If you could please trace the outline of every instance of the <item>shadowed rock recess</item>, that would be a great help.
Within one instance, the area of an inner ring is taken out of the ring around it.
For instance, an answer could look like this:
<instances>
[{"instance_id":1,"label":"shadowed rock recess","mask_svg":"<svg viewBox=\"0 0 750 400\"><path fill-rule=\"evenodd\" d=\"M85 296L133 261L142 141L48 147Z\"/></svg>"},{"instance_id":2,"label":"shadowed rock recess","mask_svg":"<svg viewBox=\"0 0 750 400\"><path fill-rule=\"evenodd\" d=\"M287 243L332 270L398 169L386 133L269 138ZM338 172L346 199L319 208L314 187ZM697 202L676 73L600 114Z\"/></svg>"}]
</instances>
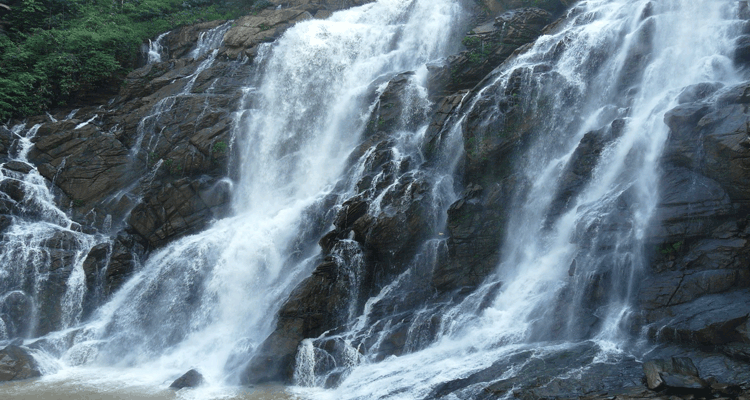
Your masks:
<instances>
[{"instance_id":1,"label":"shadowed rock recess","mask_svg":"<svg viewBox=\"0 0 750 400\"><path fill-rule=\"evenodd\" d=\"M397 360L429 347L458 329L460 312L486 317L510 278L497 269L508 262L509 242L525 221L515 220L528 196L541 193L548 205L537 221L540 235L556 231L573 213L598 212L595 223L576 225L569 241L581 249L569 257L559 286L549 283L555 305L530 313L531 332L518 347L418 392L425 399L575 398L592 399L750 398L750 80L750 14L747 1L732 1L733 45L728 63L740 78L723 82L703 82L682 88L662 119L668 132L658 159L657 198L645 230L635 232L639 245L616 250L620 234L632 225L640 202L635 186L622 185L603 210L581 199L605 172L596 166L623 140L652 50L655 2L644 2L636 33L611 40L630 45L623 68L611 76L619 103L585 122L572 108L552 124L551 105L593 108L573 86L565 86L555 63L573 46L567 37L524 65L516 62L538 41L548 40L567 26L582 26L598 17L574 0L466 0L462 6L468 14L452 55L428 65L425 71L400 71L372 81L360 139L346 161L346 172L325 201L308 211L315 227L303 232L289 251L302 259L304 245L317 243L320 250L307 259L314 266L268 319L270 335L225 364L226 373L245 385L274 382L336 389L356 374L356 366ZM264 72L268 47L299 21L328 18L337 10L366 5L373 0L271 0L266 7L235 21L213 21L178 29L161 38L160 58L129 73L112 101L72 110L66 109L0 126L0 299L0 381L26 379L42 375L34 356L40 350L59 357L65 349L51 347L43 336L64 330L68 343L158 250L233 214L232 201L238 176L241 111L253 108L242 89ZM602 357L601 334L615 298L629 304L618 323L620 353ZM555 186L540 191L526 169L542 148L550 151L560 162L543 173L556 175ZM609 57L593 52L585 60L590 74L576 77L585 81L601 73ZM178 389L206 384L207 378L192 369L171 386ZM624 252L643 261L624 278L614 269ZM560 153L564 143L578 130L583 131L570 153ZM586 262L583 253L602 255L596 269ZM623 163L638 163L645 155L625 154ZM208 45L210 33L220 39Z\"/></svg>"}]
</instances>

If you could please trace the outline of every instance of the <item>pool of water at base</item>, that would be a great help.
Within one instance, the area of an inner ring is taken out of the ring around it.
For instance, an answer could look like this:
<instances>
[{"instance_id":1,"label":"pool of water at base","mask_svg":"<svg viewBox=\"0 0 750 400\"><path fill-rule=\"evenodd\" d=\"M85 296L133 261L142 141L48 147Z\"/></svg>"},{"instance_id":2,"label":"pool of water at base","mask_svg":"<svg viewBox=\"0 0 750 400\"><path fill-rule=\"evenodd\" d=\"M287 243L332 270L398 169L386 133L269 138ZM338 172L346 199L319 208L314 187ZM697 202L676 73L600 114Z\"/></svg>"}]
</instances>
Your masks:
<instances>
[{"instance_id":1,"label":"pool of water at base","mask_svg":"<svg viewBox=\"0 0 750 400\"><path fill-rule=\"evenodd\" d=\"M286 387L279 385L261 385L253 387L232 387L207 385L196 388L187 388L175 390L168 387L171 382L154 382L144 381L130 372L120 372L114 380L111 375L107 376L107 371L96 371L93 377L90 372L85 374L78 373L58 374L28 380L0 383L0 399L8 400L173 400L303 400L303 398L289 392Z\"/></svg>"}]
</instances>

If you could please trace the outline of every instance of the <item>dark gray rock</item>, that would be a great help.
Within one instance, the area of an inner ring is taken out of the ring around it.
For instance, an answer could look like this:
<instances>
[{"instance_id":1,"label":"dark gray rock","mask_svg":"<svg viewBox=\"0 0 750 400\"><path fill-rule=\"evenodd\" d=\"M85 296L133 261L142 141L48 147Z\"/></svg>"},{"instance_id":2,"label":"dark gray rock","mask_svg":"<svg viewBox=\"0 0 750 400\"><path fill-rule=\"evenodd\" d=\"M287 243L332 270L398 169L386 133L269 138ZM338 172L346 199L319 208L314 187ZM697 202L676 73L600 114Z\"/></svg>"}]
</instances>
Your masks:
<instances>
[{"instance_id":1,"label":"dark gray rock","mask_svg":"<svg viewBox=\"0 0 750 400\"><path fill-rule=\"evenodd\" d=\"M191 369L173 382L170 386L170 388L178 390L184 388L194 388L200 386L204 381L203 377L196 369Z\"/></svg>"},{"instance_id":2,"label":"dark gray rock","mask_svg":"<svg viewBox=\"0 0 750 400\"><path fill-rule=\"evenodd\" d=\"M581 140L562 174L554 197L550 205L545 225L549 227L556 219L560 215L566 211L572 206L571 202L581 191L590 180L601 155L605 148L621 135L624 124L623 120L617 119L609 126L596 131L586 133Z\"/></svg>"},{"instance_id":3,"label":"dark gray rock","mask_svg":"<svg viewBox=\"0 0 750 400\"><path fill-rule=\"evenodd\" d=\"M750 291L743 289L720 294L705 295L690 302L660 309L657 313L652 313L653 317L662 317L652 324L651 335L661 340L667 340L682 343L691 343L705 345L721 345L733 342L741 342L746 341L745 326L750 315L750 305L747 301Z\"/></svg>"},{"instance_id":4,"label":"dark gray rock","mask_svg":"<svg viewBox=\"0 0 750 400\"><path fill-rule=\"evenodd\" d=\"M499 65L513 54L520 47L535 40L552 20L553 16L550 12L537 8L523 8L506 12L496 18L494 22L477 27L464 38L463 43L467 50L449 58L446 66L433 70L432 86L449 93L453 93L463 89L470 89L474 87Z\"/></svg>"},{"instance_id":5,"label":"dark gray rock","mask_svg":"<svg viewBox=\"0 0 750 400\"><path fill-rule=\"evenodd\" d=\"M10 381L28 379L42 376L37 364L33 357L24 348L14 345L9 345L0 351L0 381Z\"/></svg>"},{"instance_id":6,"label":"dark gray rock","mask_svg":"<svg viewBox=\"0 0 750 400\"><path fill-rule=\"evenodd\" d=\"M598 363L590 364L596 351L595 346L588 342L584 342L569 348L535 355L525 360L518 360L509 365L520 365L521 371L511 378L498 380L485 387L475 399L500 399L510 395L516 398L527 400L538 399L567 399L578 398L595 393L615 392L623 388L640 386L640 364L631 358L619 359L617 364ZM571 371L574 365L589 365L587 369L574 374L569 374L565 371ZM503 369L499 369L497 375L501 374ZM616 394L609 393L609 399Z\"/></svg>"},{"instance_id":7,"label":"dark gray rock","mask_svg":"<svg viewBox=\"0 0 750 400\"><path fill-rule=\"evenodd\" d=\"M665 387L676 389L685 389L700 390L708 388L708 383L699 377L698 370L690 358L684 357L674 357L668 360L656 360L648 361L643 364L643 369L646 376L647 384L648 388L652 390L661 389Z\"/></svg>"},{"instance_id":8,"label":"dark gray rock","mask_svg":"<svg viewBox=\"0 0 750 400\"><path fill-rule=\"evenodd\" d=\"M12 171L19 172L23 174L27 174L31 171L33 167L23 162L13 160L7 162L3 164L2 168Z\"/></svg>"},{"instance_id":9,"label":"dark gray rock","mask_svg":"<svg viewBox=\"0 0 750 400\"><path fill-rule=\"evenodd\" d=\"M735 63L742 65L746 65L750 60L750 36L744 35L737 39L735 43L736 49L735 47L734 59Z\"/></svg>"}]
</instances>

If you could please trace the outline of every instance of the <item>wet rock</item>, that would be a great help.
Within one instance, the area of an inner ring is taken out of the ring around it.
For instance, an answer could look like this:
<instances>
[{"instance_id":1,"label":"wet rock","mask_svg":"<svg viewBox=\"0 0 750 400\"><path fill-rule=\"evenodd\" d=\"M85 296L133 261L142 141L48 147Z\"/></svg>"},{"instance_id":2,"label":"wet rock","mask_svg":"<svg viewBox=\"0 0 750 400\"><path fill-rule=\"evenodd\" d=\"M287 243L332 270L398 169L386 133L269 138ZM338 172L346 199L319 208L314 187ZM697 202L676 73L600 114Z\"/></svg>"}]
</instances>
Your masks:
<instances>
[{"instance_id":1,"label":"wet rock","mask_svg":"<svg viewBox=\"0 0 750 400\"><path fill-rule=\"evenodd\" d=\"M183 178L174 182L167 183L160 187L153 187L153 192L147 193L143 201L131 212L128 222L138 234L148 240L151 247L159 247L176 238L187 234L196 232L206 226L207 223L226 214L229 200L229 186L213 180L199 181L187 178Z\"/></svg>"},{"instance_id":2,"label":"wet rock","mask_svg":"<svg viewBox=\"0 0 750 400\"><path fill-rule=\"evenodd\" d=\"M447 65L438 69L434 69L431 85L442 89L447 93L453 93L460 90L473 88L493 70L522 46L535 40L552 20L552 15L547 11L537 8L524 8L507 12L496 18L494 22L480 26L471 31L469 35L464 38L463 43L467 50L457 55L449 57Z\"/></svg>"},{"instance_id":3,"label":"wet rock","mask_svg":"<svg viewBox=\"0 0 750 400\"><path fill-rule=\"evenodd\" d=\"M656 360L648 361L643 364L643 369L646 376L648 389L654 390L666 388L677 389L700 390L708 388L708 383L699 377L698 369L695 366L690 358L684 357L674 357L669 360Z\"/></svg>"},{"instance_id":4,"label":"wet rock","mask_svg":"<svg viewBox=\"0 0 750 400\"><path fill-rule=\"evenodd\" d=\"M7 160L9 150L10 150L13 140L14 140L12 132L4 126L0 126L0 162Z\"/></svg>"},{"instance_id":5,"label":"wet rock","mask_svg":"<svg viewBox=\"0 0 750 400\"><path fill-rule=\"evenodd\" d=\"M540 1L526 0L481 0L481 4L491 13L498 13L520 8L528 7L532 5L546 10L553 13L558 13L575 3L575 0L544 0Z\"/></svg>"},{"instance_id":6,"label":"wet rock","mask_svg":"<svg viewBox=\"0 0 750 400\"><path fill-rule=\"evenodd\" d=\"M651 314L652 318L662 317L652 324L651 335L660 340L667 340L682 343L691 343L703 345L721 345L733 342L743 342L746 334L744 328L750 314L750 306L746 301L750 292L746 289L720 294L705 295L693 301L661 309Z\"/></svg>"},{"instance_id":7,"label":"wet rock","mask_svg":"<svg viewBox=\"0 0 750 400\"><path fill-rule=\"evenodd\" d=\"M590 180L601 155L607 146L613 142L621 135L624 124L623 120L617 119L609 126L596 131L589 132L585 134L576 148L561 175L557 190L550 205L545 224L549 228L557 217L566 211L572 206L571 202L581 191Z\"/></svg>"},{"instance_id":8,"label":"wet rock","mask_svg":"<svg viewBox=\"0 0 750 400\"><path fill-rule=\"evenodd\" d=\"M8 338L26 337L32 327L33 322L29 317L33 311L33 299L21 290L17 290L4 294L4 297L0 303L0 316Z\"/></svg>"},{"instance_id":9,"label":"wet rock","mask_svg":"<svg viewBox=\"0 0 750 400\"><path fill-rule=\"evenodd\" d=\"M736 47L735 48L734 59L735 63L742 65L746 65L750 60L750 35L744 35L737 39L735 43Z\"/></svg>"},{"instance_id":10,"label":"wet rock","mask_svg":"<svg viewBox=\"0 0 750 400\"><path fill-rule=\"evenodd\" d=\"M724 86L722 83L704 82L685 88L678 98L678 103L682 104L687 103L694 103L706 99L715 93Z\"/></svg>"},{"instance_id":11,"label":"wet rock","mask_svg":"<svg viewBox=\"0 0 750 400\"><path fill-rule=\"evenodd\" d=\"M728 89L718 98L713 106L702 102L682 104L665 115L665 121L670 128L670 134L663 156L666 163L691 169L719 183L733 201L744 206L750 199L750 150L747 146L749 129L747 118L743 110L748 100L748 84L742 84Z\"/></svg>"},{"instance_id":12,"label":"wet rock","mask_svg":"<svg viewBox=\"0 0 750 400\"><path fill-rule=\"evenodd\" d=\"M293 8L271 9L266 9L255 15L251 15L245 16L235 21L232 28L226 33L224 38L226 49L223 54L233 58L242 53L249 56L254 56L253 52L246 51L252 49L260 43L272 41L278 37L289 27L297 22L313 18L309 12L302 8L295 7Z\"/></svg>"},{"instance_id":13,"label":"wet rock","mask_svg":"<svg viewBox=\"0 0 750 400\"><path fill-rule=\"evenodd\" d=\"M209 30L217 27L225 23L225 20L215 20L186 26L176 30L164 37L163 41L167 48L169 59L178 59L187 56L189 52L193 49L201 34Z\"/></svg>"},{"instance_id":14,"label":"wet rock","mask_svg":"<svg viewBox=\"0 0 750 400\"><path fill-rule=\"evenodd\" d=\"M14 345L10 345L0 351L0 381L10 381L28 379L42 376L37 364L33 357L24 348Z\"/></svg>"},{"instance_id":15,"label":"wet rock","mask_svg":"<svg viewBox=\"0 0 750 400\"><path fill-rule=\"evenodd\" d=\"M144 239L137 235L124 232L119 233L114 241L104 277L103 294L105 299L119 289L137 268L147 252L148 244Z\"/></svg>"},{"instance_id":16,"label":"wet rock","mask_svg":"<svg viewBox=\"0 0 750 400\"><path fill-rule=\"evenodd\" d=\"M16 202L22 202L26 194L22 182L16 179L5 179L0 182L0 192L8 196L7 197Z\"/></svg>"},{"instance_id":17,"label":"wet rock","mask_svg":"<svg viewBox=\"0 0 750 400\"><path fill-rule=\"evenodd\" d=\"M104 299L103 291L104 287L102 274L106 269L109 262L109 255L111 248L110 243L102 243L95 246L90 250L83 263L83 268L85 276L86 290L83 301L83 310L82 317L85 319Z\"/></svg>"},{"instance_id":18,"label":"wet rock","mask_svg":"<svg viewBox=\"0 0 750 400\"><path fill-rule=\"evenodd\" d=\"M194 369L191 369L173 382L170 386L170 388L178 390L184 388L192 388L200 386L204 382L204 378L199 372Z\"/></svg>"},{"instance_id":19,"label":"wet rock","mask_svg":"<svg viewBox=\"0 0 750 400\"><path fill-rule=\"evenodd\" d=\"M510 395L516 398L528 400L546 398L551 399L580 398L587 394L608 392L615 388L637 387L640 383L640 367L636 361L630 358L620 359L616 365L603 363L589 364L595 352L591 343L585 342L570 347L537 354L513 355L506 365L520 365L521 372L508 379L497 379L504 369L499 362L492 367L496 369L494 382L485 386L476 398L481 399L495 399L506 398ZM571 375L565 373L575 365L588 365L587 370ZM614 393L609 395L611 399Z\"/></svg>"},{"instance_id":20,"label":"wet rock","mask_svg":"<svg viewBox=\"0 0 750 400\"><path fill-rule=\"evenodd\" d=\"M332 250L333 256L327 258L317 266L312 275L299 284L285 302L278 314L278 320L274 332L260 345L259 349L241 373L242 384L252 384L275 381L291 382L294 370L294 361L298 346L303 339L318 337L324 332L345 323L349 317L347 309L353 300L352 296L357 290L360 283L356 281L356 275L360 272L355 270L358 266L357 260L362 258L360 247L353 243L339 243Z\"/></svg>"},{"instance_id":21,"label":"wet rock","mask_svg":"<svg viewBox=\"0 0 750 400\"><path fill-rule=\"evenodd\" d=\"M3 164L3 169L5 169L25 174L29 173L33 168L33 167L23 162L13 160Z\"/></svg>"},{"instance_id":22,"label":"wet rock","mask_svg":"<svg viewBox=\"0 0 750 400\"><path fill-rule=\"evenodd\" d=\"M102 133L95 125L90 124L77 130L68 120L57 123L45 125L46 129L40 129L34 146L29 155L29 159L36 164L41 175L53 182L78 204L92 208L93 203L99 202L121 190L121 183L132 179L140 171L129 164L128 151L122 143L113 137Z\"/></svg>"},{"instance_id":23,"label":"wet rock","mask_svg":"<svg viewBox=\"0 0 750 400\"><path fill-rule=\"evenodd\" d=\"M443 130L450 118L457 113L463 103L469 92L468 89L457 93L443 97L437 104L435 109L435 113L432 118L425 134L427 138L427 143L425 151L429 159L432 159L439 154L443 144Z\"/></svg>"},{"instance_id":24,"label":"wet rock","mask_svg":"<svg viewBox=\"0 0 750 400\"><path fill-rule=\"evenodd\" d=\"M675 243L695 237L702 237L728 219L735 215L737 211L725 189L718 182L685 168L671 167L663 174L661 180L661 196L655 212L655 223L649 234L651 241L657 243Z\"/></svg>"},{"instance_id":25,"label":"wet rock","mask_svg":"<svg viewBox=\"0 0 750 400\"><path fill-rule=\"evenodd\" d=\"M398 75L390 80L386 88L378 99L373 113L370 117L364 133L366 137L382 131L392 131L398 126L404 129L410 129L409 125L404 126L403 122L403 114L406 110L403 98L409 84L413 72L406 72Z\"/></svg>"},{"instance_id":26,"label":"wet rock","mask_svg":"<svg viewBox=\"0 0 750 400\"><path fill-rule=\"evenodd\" d=\"M439 291L446 292L461 288L469 288L474 287L483 281L489 273L493 271L497 265L500 255L501 242L504 237L507 220L506 209L514 183L512 179L508 179L488 189L476 184L469 184L461 199L454 203L448 210L447 228L449 237L448 242L448 255L436 266L432 280L433 284Z\"/></svg>"}]
</instances>

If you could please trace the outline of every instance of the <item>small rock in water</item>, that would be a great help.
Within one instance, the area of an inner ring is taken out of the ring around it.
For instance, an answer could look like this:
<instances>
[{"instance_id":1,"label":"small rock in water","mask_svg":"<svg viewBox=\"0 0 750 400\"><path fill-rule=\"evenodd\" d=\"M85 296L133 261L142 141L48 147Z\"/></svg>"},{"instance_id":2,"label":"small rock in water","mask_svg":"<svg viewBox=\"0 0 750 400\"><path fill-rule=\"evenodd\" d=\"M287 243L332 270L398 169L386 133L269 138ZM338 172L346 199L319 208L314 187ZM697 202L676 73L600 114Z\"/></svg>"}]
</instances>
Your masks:
<instances>
[{"instance_id":1,"label":"small rock in water","mask_svg":"<svg viewBox=\"0 0 750 400\"><path fill-rule=\"evenodd\" d=\"M27 379L41 376L41 373L36 362L30 354L24 348L11 344L0 351L0 381L10 381Z\"/></svg>"},{"instance_id":2,"label":"small rock in water","mask_svg":"<svg viewBox=\"0 0 750 400\"><path fill-rule=\"evenodd\" d=\"M180 389L187 387L191 388L199 386L203 383L203 376L198 372L194 369L191 369L171 384L169 388Z\"/></svg>"}]
</instances>

